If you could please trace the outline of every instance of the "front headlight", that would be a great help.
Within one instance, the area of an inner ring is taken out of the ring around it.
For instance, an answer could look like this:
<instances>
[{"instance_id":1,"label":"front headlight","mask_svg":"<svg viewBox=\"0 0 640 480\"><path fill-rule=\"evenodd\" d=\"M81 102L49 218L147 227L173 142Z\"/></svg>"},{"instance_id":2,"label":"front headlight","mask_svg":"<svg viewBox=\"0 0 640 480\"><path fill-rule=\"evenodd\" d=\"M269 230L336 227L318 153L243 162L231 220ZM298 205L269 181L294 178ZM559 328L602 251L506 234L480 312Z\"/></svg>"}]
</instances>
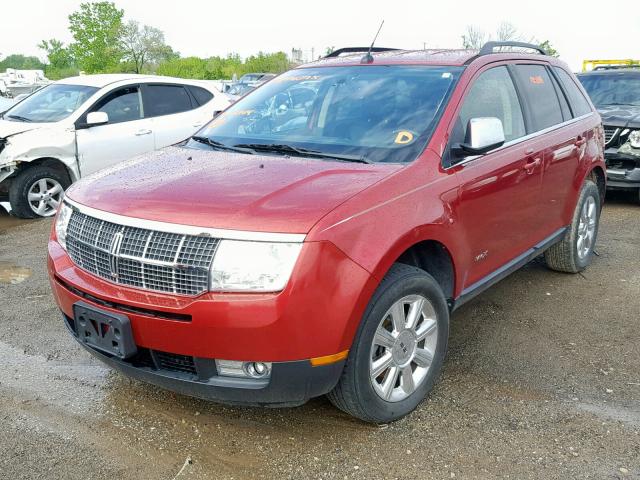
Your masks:
<instances>
[{"instance_id":1,"label":"front headlight","mask_svg":"<svg viewBox=\"0 0 640 480\"><path fill-rule=\"evenodd\" d=\"M281 243L259 242L228 240L221 240L216 252L211 269L210 291L234 291L275 292L283 290L287 283L302 247L302 243Z\"/></svg>"},{"instance_id":2,"label":"front headlight","mask_svg":"<svg viewBox=\"0 0 640 480\"><path fill-rule=\"evenodd\" d=\"M633 148L640 148L640 130L634 130L629 136L629 142Z\"/></svg>"},{"instance_id":3,"label":"front headlight","mask_svg":"<svg viewBox=\"0 0 640 480\"><path fill-rule=\"evenodd\" d=\"M62 247L66 249L66 239L67 229L73 210L67 204L63 202L60 207L55 220L55 229L58 242Z\"/></svg>"}]
</instances>

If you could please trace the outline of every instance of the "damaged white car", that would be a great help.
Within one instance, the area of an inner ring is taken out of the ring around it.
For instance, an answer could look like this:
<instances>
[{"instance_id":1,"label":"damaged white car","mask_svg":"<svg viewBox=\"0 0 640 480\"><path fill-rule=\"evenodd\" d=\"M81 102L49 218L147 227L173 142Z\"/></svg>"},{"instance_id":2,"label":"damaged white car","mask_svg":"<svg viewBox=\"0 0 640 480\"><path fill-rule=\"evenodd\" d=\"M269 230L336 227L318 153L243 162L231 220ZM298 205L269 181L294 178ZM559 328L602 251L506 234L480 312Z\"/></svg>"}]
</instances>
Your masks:
<instances>
[{"instance_id":1,"label":"damaged white car","mask_svg":"<svg viewBox=\"0 0 640 480\"><path fill-rule=\"evenodd\" d=\"M231 103L227 96L205 82L154 76L112 74L73 77L56 82L43 88L0 114L0 204L13 214L25 218L53 216L65 190L70 184L82 177L137 155L185 140Z\"/></svg>"}]
</instances>

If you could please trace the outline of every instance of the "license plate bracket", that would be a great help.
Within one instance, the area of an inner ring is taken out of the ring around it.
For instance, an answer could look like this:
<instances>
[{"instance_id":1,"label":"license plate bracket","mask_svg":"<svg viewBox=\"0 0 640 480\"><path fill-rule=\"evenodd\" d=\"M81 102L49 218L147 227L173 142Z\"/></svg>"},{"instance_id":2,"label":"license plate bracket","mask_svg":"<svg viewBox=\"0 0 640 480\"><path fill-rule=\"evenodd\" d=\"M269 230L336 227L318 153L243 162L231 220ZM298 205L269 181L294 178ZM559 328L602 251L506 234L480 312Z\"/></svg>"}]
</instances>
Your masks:
<instances>
[{"instance_id":1,"label":"license plate bracket","mask_svg":"<svg viewBox=\"0 0 640 480\"><path fill-rule=\"evenodd\" d=\"M93 348L122 359L129 358L137 353L137 348L134 340L130 321L127 316L105 311L94 307L84 302L78 302L73 305L75 332L81 342Z\"/></svg>"}]
</instances>

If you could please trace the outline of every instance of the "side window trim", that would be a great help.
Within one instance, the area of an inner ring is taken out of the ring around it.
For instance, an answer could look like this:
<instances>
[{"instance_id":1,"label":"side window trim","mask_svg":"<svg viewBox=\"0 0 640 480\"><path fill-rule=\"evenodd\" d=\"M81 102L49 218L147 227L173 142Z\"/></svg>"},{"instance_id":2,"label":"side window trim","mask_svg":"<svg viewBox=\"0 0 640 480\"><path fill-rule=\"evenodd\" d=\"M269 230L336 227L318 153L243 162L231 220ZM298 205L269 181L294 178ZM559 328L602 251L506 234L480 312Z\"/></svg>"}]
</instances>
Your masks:
<instances>
[{"instance_id":1,"label":"side window trim","mask_svg":"<svg viewBox=\"0 0 640 480\"><path fill-rule=\"evenodd\" d=\"M570 112L570 118L565 119L565 121L576 117L576 112L574 111L574 107L570 101L565 89L553 68L548 64L547 69L554 85L555 89L560 101L560 95L564 98Z\"/></svg>"},{"instance_id":2,"label":"side window trim","mask_svg":"<svg viewBox=\"0 0 640 480\"><path fill-rule=\"evenodd\" d=\"M98 98L78 117L74 123L75 128L81 128L85 125L86 121L86 117L88 113L92 112L97 105L103 100L115 92L122 89L129 88L138 88L140 106L141 112L141 116L140 120L144 118L144 114L142 98L141 93L142 89L142 85L139 83L133 83L131 84L121 85L117 87L111 89L107 91ZM104 87L99 90L105 89Z\"/></svg>"},{"instance_id":3,"label":"side window trim","mask_svg":"<svg viewBox=\"0 0 640 480\"><path fill-rule=\"evenodd\" d=\"M505 65L511 79L522 111L526 135L531 134L533 129L533 122L531 110L528 99L523 92L522 86L519 82L518 76L516 74L514 64L509 63Z\"/></svg>"}]
</instances>

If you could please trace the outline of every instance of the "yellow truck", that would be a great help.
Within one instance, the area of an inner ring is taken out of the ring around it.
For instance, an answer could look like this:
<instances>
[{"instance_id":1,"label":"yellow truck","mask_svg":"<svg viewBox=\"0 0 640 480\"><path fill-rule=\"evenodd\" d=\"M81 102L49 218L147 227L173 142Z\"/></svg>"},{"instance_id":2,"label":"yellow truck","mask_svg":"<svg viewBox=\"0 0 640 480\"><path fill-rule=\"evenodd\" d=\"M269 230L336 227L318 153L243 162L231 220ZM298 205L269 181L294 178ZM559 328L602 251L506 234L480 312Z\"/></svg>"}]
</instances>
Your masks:
<instances>
[{"instance_id":1,"label":"yellow truck","mask_svg":"<svg viewBox=\"0 0 640 480\"><path fill-rule=\"evenodd\" d=\"M640 60L626 59L605 59L603 60L583 60L582 72L585 72L593 70L599 70L620 68L635 67L640 67Z\"/></svg>"}]
</instances>

